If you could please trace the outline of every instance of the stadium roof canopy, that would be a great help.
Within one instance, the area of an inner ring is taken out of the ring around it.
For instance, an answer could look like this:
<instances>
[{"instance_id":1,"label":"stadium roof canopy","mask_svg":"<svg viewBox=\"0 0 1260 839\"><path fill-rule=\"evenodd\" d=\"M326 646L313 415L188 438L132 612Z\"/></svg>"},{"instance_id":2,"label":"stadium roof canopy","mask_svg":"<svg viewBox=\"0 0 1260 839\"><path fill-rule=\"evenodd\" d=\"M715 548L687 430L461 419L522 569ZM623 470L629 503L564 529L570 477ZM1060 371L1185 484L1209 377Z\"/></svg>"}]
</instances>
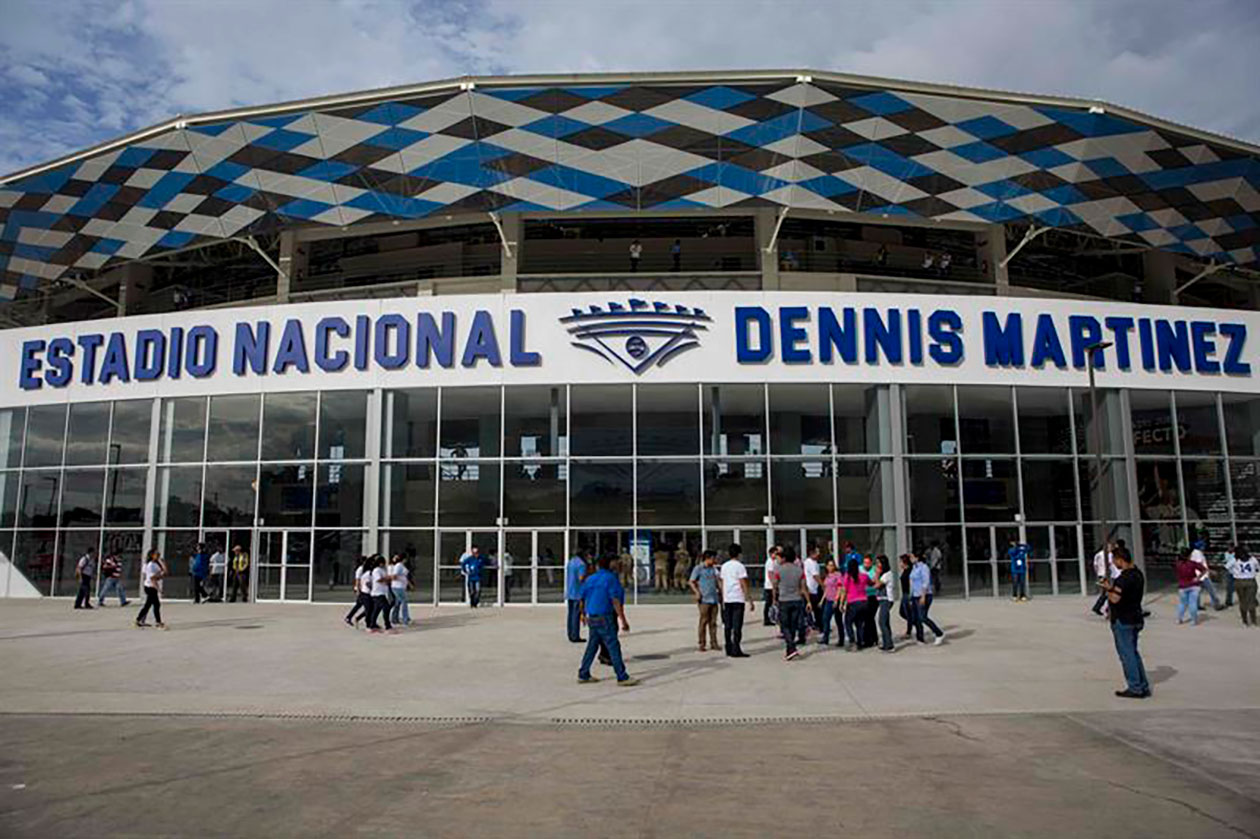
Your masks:
<instances>
[{"instance_id":1,"label":"stadium roof canopy","mask_svg":"<svg viewBox=\"0 0 1260 839\"><path fill-rule=\"evenodd\" d=\"M474 77L179 118L59 160L0 178L0 298L77 269L84 272L191 246L311 224L333 225L503 211L669 211L766 206L985 223L1024 222L1118 239L1221 263L1244 265L1260 260L1260 147L1098 102L796 70L789 71Z\"/></svg>"}]
</instances>

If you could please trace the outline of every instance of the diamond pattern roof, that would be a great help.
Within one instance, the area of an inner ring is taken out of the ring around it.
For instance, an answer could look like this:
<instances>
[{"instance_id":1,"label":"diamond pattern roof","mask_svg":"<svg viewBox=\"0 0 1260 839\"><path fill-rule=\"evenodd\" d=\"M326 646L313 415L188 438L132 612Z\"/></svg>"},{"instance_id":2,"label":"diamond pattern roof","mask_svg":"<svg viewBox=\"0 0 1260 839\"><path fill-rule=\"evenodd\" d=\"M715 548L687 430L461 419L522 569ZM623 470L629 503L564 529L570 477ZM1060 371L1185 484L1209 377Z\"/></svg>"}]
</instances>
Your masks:
<instances>
[{"instance_id":1,"label":"diamond pattern roof","mask_svg":"<svg viewBox=\"0 0 1260 839\"><path fill-rule=\"evenodd\" d=\"M223 119L199 118L0 185L0 297L76 268L91 269L211 240L311 223L344 226L373 221L492 211L656 210L766 206L885 214L950 221L1007 222L1022 220L1098 234L1208 259L1244 264L1260 259L1260 160L1237 144L1083 108L785 78L747 82L584 84L510 86L509 81L366 101Z\"/></svg>"}]
</instances>

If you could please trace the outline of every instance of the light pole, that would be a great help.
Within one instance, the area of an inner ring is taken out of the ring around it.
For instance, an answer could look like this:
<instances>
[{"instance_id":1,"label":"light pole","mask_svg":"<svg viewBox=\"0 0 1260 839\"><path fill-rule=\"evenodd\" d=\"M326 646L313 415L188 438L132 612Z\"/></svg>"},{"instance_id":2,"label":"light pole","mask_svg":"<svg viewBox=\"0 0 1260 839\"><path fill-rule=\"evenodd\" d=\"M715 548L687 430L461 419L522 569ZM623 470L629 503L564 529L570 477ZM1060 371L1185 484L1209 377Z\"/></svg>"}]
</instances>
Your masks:
<instances>
[{"instance_id":1,"label":"light pole","mask_svg":"<svg viewBox=\"0 0 1260 839\"><path fill-rule=\"evenodd\" d=\"M1108 538L1107 531L1108 524L1105 512L1105 488L1103 484L1103 476L1104 460L1102 450L1102 426L1099 412L1095 379L1095 355L1113 346L1113 342L1099 341L1085 347L1088 373L1088 382L1092 415L1094 453L1096 466L1098 493L1098 514L1100 518L1103 545L1101 549L1104 556L1104 565L1109 564ZM1104 573L1110 576L1110 568L1104 567Z\"/></svg>"}]
</instances>

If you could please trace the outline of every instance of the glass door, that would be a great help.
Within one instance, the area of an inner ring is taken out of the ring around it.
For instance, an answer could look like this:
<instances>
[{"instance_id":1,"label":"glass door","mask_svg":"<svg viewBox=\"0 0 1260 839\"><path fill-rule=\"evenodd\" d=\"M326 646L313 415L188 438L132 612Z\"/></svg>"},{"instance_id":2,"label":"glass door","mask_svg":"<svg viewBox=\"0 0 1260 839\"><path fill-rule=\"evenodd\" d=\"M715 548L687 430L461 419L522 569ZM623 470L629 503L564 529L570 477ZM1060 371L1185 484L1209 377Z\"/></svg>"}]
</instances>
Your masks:
<instances>
[{"instance_id":1,"label":"glass door","mask_svg":"<svg viewBox=\"0 0 1260 839\"><path fill-rule=\"evenodd\" d=\"M564 598L565 537L563 531L531 531L505 531L501 560L504 603L562 602Z\"/></svg>"},{"instance_id":2,"label":"glass door","mask_svg":"<svg viewBox=\"0 0 1260 839\"><path fill-rule=\"evenodd\" d=\"M202 539L212 557L211 574L207 582L207 587L211 600L223 600L229 589L231 577L230 569L233 549L239 546L246 555L252 555L252 533L247 530L206 530L203 535ZM221 554L221 559L215 556Z\"/></svg>"},{"instance_id":3,"label":"glass door","mask_svg":"<svg viewBox=\"0 0 1260 839\"><path fill-rule=\"evenodd\" d=\"M256 566L257 579L256 588L258 600L271 601L290 601L309 602L311 598L311 583L312 541L309 531L262 531L259 535L259 547Z\"/></svg>"},{"instance_id":4,"label":"glass door","mask_svg":"<svg viewBox=\"0 0 1260 839\"><path fill-rule=\"evenodd\" d=\"M499 604L499 581L502 570L498 548L498 535L496 531L450 530L441 532L439 537L438 596L438 605L468 604L468 586L461 567L461 560L475 549L483 558L480 600L482 606ZM513 574L515 580L516 572L514 567Z\"/></svg>"},{"instance_id":5,"label":"glass door","mask_svg":"<svg viewBox=\"0 0 1260 839\"><path fill-rule=\"evenodd\" d=\"M967 597L978 596L996 596L998 591L996 537L992 526L968 526L966 530L966 559L967 573L964 579Z\"/></svg>"}]
</instances>

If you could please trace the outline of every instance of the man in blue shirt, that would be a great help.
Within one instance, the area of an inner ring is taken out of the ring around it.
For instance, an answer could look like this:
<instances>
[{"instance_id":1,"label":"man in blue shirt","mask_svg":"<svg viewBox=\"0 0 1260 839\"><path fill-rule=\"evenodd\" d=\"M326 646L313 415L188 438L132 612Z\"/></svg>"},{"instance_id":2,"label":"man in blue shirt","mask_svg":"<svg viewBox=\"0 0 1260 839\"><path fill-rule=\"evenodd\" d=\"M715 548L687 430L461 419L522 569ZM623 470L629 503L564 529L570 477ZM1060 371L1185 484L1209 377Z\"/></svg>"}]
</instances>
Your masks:
<instances>
[{"instance_id":1,"label":"man in blue shirt","mask_svg":"<svg viewBox=\"0 0 1260 839\"><path fill-rule=\"evenodd\" d=\"M205 588L205 581L209 575L210 555L205 543L200 543L192 556L190 564L190 571L193 583L194 604L198 604L205 600L209 601L209 595Z\"/></svg>"},{"instance_id":2,"label":"man in blue shirt","mask_svg":"<svg viewBox=\"0 0 1260 839\"><path fill-rule=\"evenodd\" d=\"M1012 600L1019 602L1024 602L1028 601L1027 593L1028 555L1031 547L1025 543L1017 543L1015 539L1010 539L1007 554L1010 565L1010 570L1012 581Z\"/></svg>"},{"instance_id":3,"label":"man in blue shirt","mask_svg":"<svg viewBox=\"0 0 1260 839\"><path fill-rule=\"evenodd\" d=\"M622 631L628 632L630 628L624 612L624 590L616 575L610 571L611 558L607 555L599 557L597 570L583 581L580 591L582 614L588 626L588 640L579 669L578 682L584 684L599 681L589 672L601 644L607 649L620 686L632 686L639 682L630 677L624 665L618 634L618 620Z\"/></svg>"},{"instance_id":4,"label":"man in blue shirt","mask_svg":"<svg viewBox=\"0 0 1260 839\"><path fill-rule=\"evenodd\" d=\"M910 578L910 597L908 605L910 613L910 620L919 643L925 643L923 629L925 623L935 635L935 645L942 645L946 634L932 621L928 615L932 600L931 572L926 563L916 554L909 554L912 564Z\"/></svg>"},{"instance_id":5,"label":"man in blue shirt","mask_svg":"<svg viewBox=\"0 0 1260 839\"><path fill-rule=\"evenodd\" d=\"M577 643L584 642L580 635L581 612L580 608L582 583L587 575L588 567L587 561L590 556L590 550L580 553L576 553L568 560L565 570L565 594L567 609L567 635L570 642Z\"/></svg>"},{"instance_id":6,"label":"man in blue shirt","mask_svg":"<svg viewBox=\"0 0 1260 839\"><path fill-rule=\"evenodd\" d=\"M472 545L469 553L464 555L460 561L461 570L466 579L467 591L470 608L478 608L480 599L482 580L482 572L485 565L485 558L481 555L478 545Z\"/></svg>"}]
</instances>

